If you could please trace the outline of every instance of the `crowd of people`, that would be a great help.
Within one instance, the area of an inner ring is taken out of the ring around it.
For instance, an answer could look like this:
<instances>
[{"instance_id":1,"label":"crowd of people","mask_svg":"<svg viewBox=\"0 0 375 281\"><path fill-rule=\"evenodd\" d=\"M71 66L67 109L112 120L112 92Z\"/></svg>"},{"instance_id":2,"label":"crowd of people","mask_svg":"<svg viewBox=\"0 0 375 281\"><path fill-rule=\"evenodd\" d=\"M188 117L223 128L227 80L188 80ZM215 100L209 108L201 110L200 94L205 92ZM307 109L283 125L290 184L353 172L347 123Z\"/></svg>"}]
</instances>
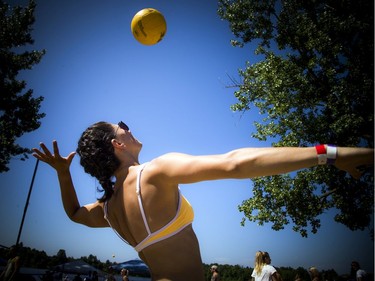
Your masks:
<instances>
[{"instance_id":1,"label":"crowd of people","mask_svg":"<svg viewBox=\"0 0 375 281\"><path fill-rule=\"evenodd\" d=\"M283 281L281 276L274 266L271 265L271 258L268 252L258 251L255 256L254 269L251 275L253 281ZM353 261L351 264L351 273L349 281L366 281L367 273L362 269L357 261ZM319 271L316 267L313 266L308 269L309 276L311 281L324 281L323 277ZM300 277L298 273L295 277L295 281L308 281L306 280L302 280L301 275Z\"/></svg>"},{"instance_id":2,"label":"crowd of people","mask_svg":"<svg viewBox=\"0 0 375 281\"><path fill-rule=\"evenodd\" d=\"M275 267L271 265L271 258L269 253L264 251L258 251L255 255L254 267L253 271L251 275L251 281L283 281L282 277ZM351 270L350 275L347 281L366 281L368 276L365 270L362 269L357 261L352 261L351 266ZM316 267L312 266L307 270L310 276L310 281L325 281L324 277ZM223 281L219 272L219 268L217 265L213 265L209 268L212 274L211 281ZM294 281L309 281L309 280L305 280L298 274L296 274Z\"/></svg>"}]
</instances>

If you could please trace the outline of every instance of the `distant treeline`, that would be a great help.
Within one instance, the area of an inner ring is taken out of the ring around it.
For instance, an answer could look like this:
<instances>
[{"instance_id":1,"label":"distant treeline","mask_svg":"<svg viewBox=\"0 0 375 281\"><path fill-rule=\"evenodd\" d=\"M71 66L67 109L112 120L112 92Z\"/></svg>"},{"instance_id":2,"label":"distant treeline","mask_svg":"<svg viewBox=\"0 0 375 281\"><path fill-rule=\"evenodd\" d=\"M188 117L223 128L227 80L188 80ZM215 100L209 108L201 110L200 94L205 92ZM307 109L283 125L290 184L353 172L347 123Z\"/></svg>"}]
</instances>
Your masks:
<instances>
[{"instance_id":1,"label":"distant treeline","mask_svg":"<svg viewBox=\"0 0 375 281\"><path fill-rule=\"evenodd\" d=\"M53 270L56 266L76 260L78 258L68 257L64 249L60 249L55 256L50 256L44 251L28 248L30 247L24 247L21 243L19 250L19 255L21 258L21 266L24 267L47 269ZM109 261L101 262L97 257L93 255L85 256L78 259L82 260L100 270L106 272L108 272L110 268L114 263ZM0 258L6 261L8 258L8 248L4 247L0 247Z\"/></svg>"},{"instance_id":2,"label":"distant treeline","mask_svg":"<svg viewBox=\"0 0 375 281\"><path fill-rule=\"evenodd\" d=\"M53 270L58 265L68 262L73 261L78 259L71 257L67 257L65 250L61 249L53 256L48 256L45 251L41 251L20 245L19 254L21 258L22 267L40 268ZM238 265L218 264L219 272L223 281L249 281L251 278L251 274L254 268L245 267ZM289 267L280 267L276 269L281 274L283 281L295 281L297 274L301 279L303 281L310 281L310 277L307 269L300 267L296 269ZM105 262L101 262L95 255L82 256L80 259L100 270L106 272L108 272L111 267L114 263L107 260ZM350 276L339 276L334 269L321 271L323 281L333 281L348 280ZM0 248L0 255L4 263L8 258L8 249L4 247ZM203 264L205 270L206 280L210 280L212 275L210 271L211 264Z\"/></svg>"}]
</instances>

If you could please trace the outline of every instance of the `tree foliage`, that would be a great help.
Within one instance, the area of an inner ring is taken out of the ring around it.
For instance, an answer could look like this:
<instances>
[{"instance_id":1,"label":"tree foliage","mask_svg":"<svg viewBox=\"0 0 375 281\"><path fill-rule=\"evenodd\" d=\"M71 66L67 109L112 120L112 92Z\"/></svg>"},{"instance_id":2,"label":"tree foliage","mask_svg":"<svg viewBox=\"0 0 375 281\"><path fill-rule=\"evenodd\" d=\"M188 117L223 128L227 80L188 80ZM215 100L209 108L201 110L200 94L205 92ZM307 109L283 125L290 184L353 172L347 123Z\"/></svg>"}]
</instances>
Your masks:
<instances>
[{"instance_id":1,"label":"tree foliage","mask_svg":"<svg viewBox=\"0 0 375 281\"><path fill-rule=\"evenodd\" d=\"M262 141L271 140L274 146L307 146L322 143L328 143L340 146L356 146L373 147L374 123L374 98L373 89L374 67L373 24L374 2L365 0L311 0L307 1L293 0L219 0L218 12L221 18L228 21L235 38L231 41L233 46L243 47L250 42L256 45L255 53L261 58L259 62L251 64L247 62L246 68L239 70L240 82L233 80L233 86L239 88L234 92L238 102L231 107L236 111L247 111L256 107L263 119L254 123L256 131L251 136ZM335 221L344 224L352 230L363 229L369 226L373 212L373 170L369 168L360 181L354 180L343 172L329 166L322 166L285 175L253 179L253 197L243 202L239 208L250 221L257 221L260 225L271 223L274 230L281 230L288 224L292 224L294 230L305 237L311 232L316 233L320 226L320 215L332 208L336 209Z\"/></svg>"},{"instance_id":2,"label":"tree foliage","mask_svg":"<svg viewBox=\"0 0 375 281\"><path fill-rule=\"evenodd\" d=\"M30 1L28 7L24 8L17 6L12 8L2 0L0 0L0 106L0 172L4 172L9 170L8 164L11 158L19 155L22 161L27 157L30 150L17 144L15 141L25 133L33 131L40 127L40 119L46 115L39 112L43 97L34 98L32 89L26 90L26 81L16 79L21 70L25 70L32 69L33 65L39 63L45 51L26 51L25 46L34 42L31 36L31 27L35 20L33 15L36 5L34 1Z\"/></svg>"},{"instance_id":3,"label":"tree foliage","mask_svg":"<svg viewBox=\"0 0 375 281\"><path fill-rule=\"evenodd\" d=\"M21 267L28 267L33 268L48 269L53 270L57 266L69 262L76 260L72 257L68 257L64 249L59 250L56 255L51 256L47 255L45 251L23 246L23 243L20 243L20 247L19 254L21 258ZM105 263L101 262L96 256L90 254L88 257L84 256L79 259L82 260L95 267L100 270L106 270ZM0 257L4 260L8 260L9 249L4 247L2 249L0 246Z\"/></svg>"}]
</instances>

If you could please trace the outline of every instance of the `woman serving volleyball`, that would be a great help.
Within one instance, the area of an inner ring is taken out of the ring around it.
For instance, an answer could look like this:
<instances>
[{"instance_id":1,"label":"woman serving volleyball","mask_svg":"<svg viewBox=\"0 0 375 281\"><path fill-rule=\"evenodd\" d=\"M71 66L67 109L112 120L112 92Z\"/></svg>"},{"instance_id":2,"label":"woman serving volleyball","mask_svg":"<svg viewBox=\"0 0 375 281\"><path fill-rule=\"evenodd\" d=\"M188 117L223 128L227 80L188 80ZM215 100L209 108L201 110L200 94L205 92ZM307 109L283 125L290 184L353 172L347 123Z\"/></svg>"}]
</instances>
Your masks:
<instances>
[{"instance_id":1,"label":"woman serving volleyball","mask_svg":"<svg viewBox=\"0 0 375 281\"><path fill-rule=\"evenodd\" d=\"M329 163L357 178L361 175L357 167L365 165L372 165L374 160L374 150L367 148L337 147L326 145L319 145L315 147L242 148L218 155L205 155L195 156L179 153L168 153L140 165L138 158L143 144L135 138L127 125L122 122L115 124L104 122L98 122L86 129L82 134L76 151L80 157L80 162L86 172L98 179L105 193L100 199L90 204L81 206L77 197L74 184L70 173L70 166L75 154L73 151L66 158L60 155L57 142L53 141L53 153L41 142L41 149L34 149L34 156L56 170L60 186L63 205L67 216L75 222L91 227L112 227L122 240L136 249L141 259L148 265L153 280L204 281L204 274L198 240L192 226L194 215L192 207L179 190L179 184L184 184L231 178L241 179L280 174Z\"/></svg>"}]
</instances>

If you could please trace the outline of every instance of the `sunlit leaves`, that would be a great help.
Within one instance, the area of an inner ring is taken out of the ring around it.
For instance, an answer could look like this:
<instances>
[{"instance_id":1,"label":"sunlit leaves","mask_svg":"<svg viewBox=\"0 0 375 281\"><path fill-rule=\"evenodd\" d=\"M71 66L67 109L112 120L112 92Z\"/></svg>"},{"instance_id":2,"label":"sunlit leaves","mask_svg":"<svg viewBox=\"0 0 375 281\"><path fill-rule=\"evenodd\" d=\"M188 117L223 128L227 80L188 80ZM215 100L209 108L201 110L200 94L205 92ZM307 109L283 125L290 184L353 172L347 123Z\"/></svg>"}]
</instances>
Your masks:
<instances>
[{"instance_id":1,"label":"sunlit leaves","mask_svg":"<svg viewBox=\"0 0 375 281\"><path fill-rule=\"evenodd\" d=\"M234 38L231 45L244 47L249 42L258 44L254 52L262 58L258 63L247 63L246 68L238 70L242 82L235 84L238 88L234 95L239 101L231 107L235 111L251 111L259 114L252 136L261 141L271 141L274 146L306 146L321 143L329 143L344 146L366 146L373 147L374 125L374 108L373 79L374 75L373 16L373 1L360 0L334 1L291 1L219 0L219 16L229 22ZM320 225L319 216L332 207L338 210L335 220L354 230L368 227L373 208L373 188L373 177L371 173L357 181L331 167L319 167L313 169L301 171L292 175L255 179L253 189L253 198L244 201L239 208L249 220L260 224L271 223L274 230L282 229L284 225L291 224L293 229L306 237L309 232L316 233Z\"/></svg>"}]
</instances>

